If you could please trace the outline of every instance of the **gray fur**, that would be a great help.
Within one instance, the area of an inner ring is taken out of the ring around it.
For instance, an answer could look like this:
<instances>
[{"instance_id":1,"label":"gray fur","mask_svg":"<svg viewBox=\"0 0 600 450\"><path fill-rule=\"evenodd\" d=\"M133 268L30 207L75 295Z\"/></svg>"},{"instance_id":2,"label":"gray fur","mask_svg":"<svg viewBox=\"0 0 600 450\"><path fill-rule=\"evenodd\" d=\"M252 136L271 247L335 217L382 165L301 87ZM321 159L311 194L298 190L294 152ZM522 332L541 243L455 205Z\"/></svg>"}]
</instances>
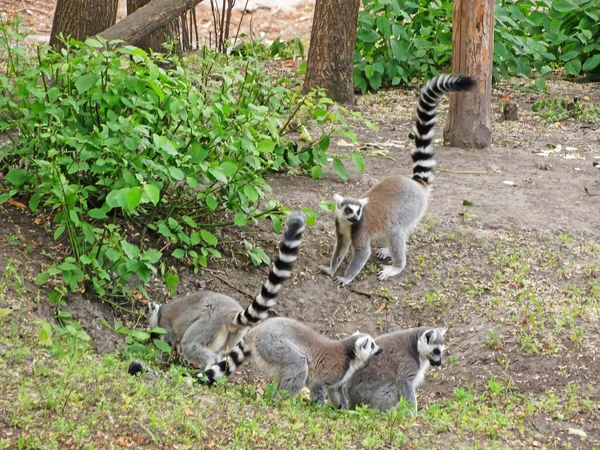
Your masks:
<instances>
[{"instance_id":1,"label":"gray fur","mask_svg":"<svg viewBox=\"0 0 600 450\"><path fill-rule=\"evenodd\" d=\"M382 411L395 407L399 402L401 397L405 398L417 409L416 389L423 381L425 373L431 364L440 366L445 343L444 336L446 329L421 327L413 329L399 331L378 337L375 341L383 351L381 356L371 359L350 378L345 388L350 408L363 404ZM334 406L342 406L330 398Z\"/></svg>"},{"instance_id":2,"label":"gray fur","mask_svg":"<svg viewBox=\"0 0 600 450\"><path fill-rule=\"evenodd\" d=\"M413 177L393 176L383 180L368 191L359 199L334 195L336 207L336 243L329 266L319 266L319 271L330 276L334 276L351 245L354 253L343 277L336 277L336 283L343 286L351 282L360 272L370 256L371 240L383 239L388 246L377 253L380 259L392 258L392 264L384 267L380 272L378 278L383 281L402 272L406 264L406 244L410 236L426 212L429 196L428 186L432 179L435 166L434 154L432 149L433 131L436 120L436 108L444 93L468 90L474 86L474 80L456 75L441 75L429 81L422 90L417 105L417 118L414 131L415 139L415 147L411 152L413 163Z\"/></svg>"},{"instance_id":3,"label":"gray fur","mask_svg":"<svg viewBox=\"0 0 600 450\"><path fill-rule=\"evenodd\" d=\"M307 217L301 212L293 212L288 219L286 230L279 248L279 253L261 290L251 305L244 309L231 297L216 292L200 291L178 298L168 304L160 305L153 303L149 305L150 312L149 321L151 327L163 327L167 332L165 339L172 345L177 347L183 359L191 366L202 369L206 369L221 359L223 349L232 348L240 342L250 327L268 316L268 312L276 303L276 298L284 281L290 277L293 265L297 258Z\"/></svg>"},{"instance_id":4,"label":"gray fur","mask_svg":"<svg viewBox=\"0 0 600 450\"><path fill-rule=\"evenodd\" d=\"M360 369L371 356L376 355L382 352L369 335L357 333L340 341L332 340L318 333L303 323L287 318L274 318L263 322L248 332L244 340L225 359L198 376L212 384L219 378L231 375L251 355L255 364L262 372L277 379L278 391L286 391L293 397L298 395L303 387L307 386L311 393L311 398L316 400L319 404L323 404L328 393L338 398L341 408L346 405L342 387L356 370Z\"/></svg>"}]
</instances>

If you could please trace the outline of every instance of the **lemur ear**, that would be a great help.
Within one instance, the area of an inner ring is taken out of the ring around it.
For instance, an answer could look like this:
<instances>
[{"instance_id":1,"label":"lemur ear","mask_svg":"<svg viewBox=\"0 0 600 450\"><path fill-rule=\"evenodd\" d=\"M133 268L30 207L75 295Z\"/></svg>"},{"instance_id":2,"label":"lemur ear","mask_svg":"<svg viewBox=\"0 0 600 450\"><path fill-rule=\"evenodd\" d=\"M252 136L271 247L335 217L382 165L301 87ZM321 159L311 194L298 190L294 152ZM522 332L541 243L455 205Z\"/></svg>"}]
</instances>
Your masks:
<instances>
[{"instance_id":1,"label":"lemur ear","mask_svg":"<svg viewBox=\"0 0 600 450\"><path fill-rule=\"evenodd\" d=\"M340 206L343 201L343 197L340 195L336 193L333 195L333 199L336 204L336 205Z\"/></svg>"},{"instance_id":2,"label":"lemur ear","mask_svg":"<svg viewBox=\"0 0 600 450\"><path fill-rule=\"evenodd\" d=\"M429 345L431 341L431 339L433 335L434 330L427 330L425 333L426 344L427 343Z\"/></svg>"},{"instance_id":3,"label":"lemur ear","mask_svg":"<svg viewBox=\"0 0 600 450\"><path fill-rule=\"evenodd\" d=\"M363 198L359 199L359 201L363 207L367 205L369 201L369 199L367 198Z\"/></svg>"},{"instance_id":4,"label":"lemur ear","mask_svg":"<svg viewBox=\"0 0 600 450\"><path fill-rule=\"evenodd\" d=\"M441 335L443 337L444 337L447 331L447 328L439 328L438 331Z\"/></svg>"}]
</instances>

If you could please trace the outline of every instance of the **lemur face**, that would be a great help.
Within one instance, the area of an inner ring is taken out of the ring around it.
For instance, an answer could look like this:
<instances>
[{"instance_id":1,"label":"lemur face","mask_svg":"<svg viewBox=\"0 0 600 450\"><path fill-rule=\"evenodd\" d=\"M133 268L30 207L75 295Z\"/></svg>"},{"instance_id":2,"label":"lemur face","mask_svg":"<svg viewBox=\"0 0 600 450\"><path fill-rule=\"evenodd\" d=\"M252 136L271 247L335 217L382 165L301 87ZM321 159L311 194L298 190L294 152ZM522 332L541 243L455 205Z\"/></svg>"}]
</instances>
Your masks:
<instances>
[{"instance_id":1,"label":"lemur face","mask_svg":"<svg viewBox=\"0 0 600 450\"><path fill-rule=\"evenodd\" d=\"M364 207L368 202L368 198L359 199L345 198L335 193L334 198L336 206L336 214L338 218L348 221L352 224L358 222L362 218Z\"/></svg>"},{"instance_id":2,"label":"lemur face","mask_svg":"<svg viewBox=\"0 0 600 450\"><path fill-rule=\"evenodd\" d=\"M445 335L446 330L441 328L431 329L423 333L418 342L418 350L421 357L427 359L432 366L440 366L442 363L442 356L445 346L444 333Z\"/></svg>"},{"instance_id":3,"label":"lemur face","mask_svg":"<svg viewBox=\"0 0 600 450\"><path fill-rule=\"evenodd\" d=\"M368 335L364 335L358 339L355 344L355 352L357 359L361 361L365 361L371 357L371 356L378 355L382 352L382 349L377 345L372 337Z\"/></svg>"}]
</instances>

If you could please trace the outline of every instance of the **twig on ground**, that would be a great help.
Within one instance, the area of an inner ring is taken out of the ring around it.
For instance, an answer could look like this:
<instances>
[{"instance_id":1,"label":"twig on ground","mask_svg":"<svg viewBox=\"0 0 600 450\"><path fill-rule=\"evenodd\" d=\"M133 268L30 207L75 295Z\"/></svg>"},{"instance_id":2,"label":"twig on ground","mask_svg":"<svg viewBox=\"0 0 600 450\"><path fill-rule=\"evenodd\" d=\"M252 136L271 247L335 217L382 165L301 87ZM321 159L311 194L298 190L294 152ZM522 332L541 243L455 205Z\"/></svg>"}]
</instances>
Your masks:
<instances>
[{"instance_id":1,"label":"twig on ground","mask_svg":"<svg viewBox=\"0 0 600 450\"><path fill-rule=\"evenodd\" d=\"M464 174L483 175L489 173L485 171L469 171L451 170L440 168L439 167L434 170L437 172L449 173L458 174Z\"/></svg>"},{"instance_id":2,"label":"twig on ground","mask_svg":"<svg viewBox=\"0 0 600 450\"><path fill-rule=\"evenodd\" d=\"M233 289L250 298L250 299L254 299L255 295L248 293L248 292L237 287L228 282L227 280L216 274L214 276L228 286Z\"/></svg>"}]
</instances>

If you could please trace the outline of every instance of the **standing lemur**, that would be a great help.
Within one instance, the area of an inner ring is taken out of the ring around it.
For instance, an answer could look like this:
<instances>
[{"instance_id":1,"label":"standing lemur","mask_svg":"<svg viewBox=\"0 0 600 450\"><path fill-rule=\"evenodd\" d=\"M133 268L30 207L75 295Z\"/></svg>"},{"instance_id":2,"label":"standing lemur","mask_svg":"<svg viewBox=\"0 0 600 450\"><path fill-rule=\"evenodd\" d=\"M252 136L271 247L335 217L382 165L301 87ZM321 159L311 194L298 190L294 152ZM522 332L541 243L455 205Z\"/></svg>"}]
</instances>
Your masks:
<instances>
[{"instance_id":1,"label":"standing lemur","mask_svg":"<svg viewBox=\"0 0 600 450\"><path fill-rule=\"evenodd\" d=\"M442 355L445 345L444 337L446 330L442 328L419 327L414 329L402 330L377 337L375 342L382 350L382 355L376 358L371 359L348 380L345 387L348 402L352 408L359 405L368 405L372 408L384 411L394 407L399 403L401 397L406 398L417 411L416 389L423 382L425 373L431 365L437 366L442 364ZM334 407L346 407L342 394L340 398L330 394L329 399Z\"/></svg>"},{"instance_id":2,"label":"standing lemur","mask_svg":"<svg viewBox=\"0 0 600 450\"><path fill-rule=\"evenodd\" d=\"M342 387L355 371L359 370L373 355L378 355L382 352L370 335L358 333L339 341L332 340L320 334L303 323L287 318L273 318L265 321L250 330L243 340L230 352L227 358L197 376L200 382L211 384L220 378L230 376L250 356L258 368L268 375L274 376L278 382L278 390L285 390L293 397L298 395L305 385L310 389L312 399L316 399L319 404L323 404L327 393L333 391L340 392L344 404Z\"/></svg>"},{"instance_id":3,"label":"standing lemur","mask_svg":"<svg viewBox=\"0 0 600 450\"><path fill-rule=\"evenodd\" d=\"M397 275L404 269L406 262L406 243L410 234L418 224L426 211L429 195L429 184L432 180L435 163L432 145L433 131L436 120L436 108L444 93L471 90L475 85L475 81L467 77L455 75L440 75L429 81L422 90L417 105L417 118L414 130L415 140L415 148L411 152L413 163L413 178L399 175L386 178L374 186L358 199L334 195L336 222L336 243L329 266L319 266L319 272L334 276L352 243L354 254L343 277L337 277L336 283L347 286L360 272L371 254L371 240L379 238L384 239L389 247L380 249L377 255L380 259L392 258L392 265L385 266L380 272L378 278L382 280Z\"/></svg>"},{"instance_id":4,"label":"standing lemur","mask_svg":"<svg viewBox=\"0 0 600 450\"><path fill-rule=\"evenodd\" d=\"M166 340L179 348L180 354L188 364L203 369L210 366L219 360L224 349L233 347L240 342L250 327L267 317L270 309L276 304L276 298L284 281L290 277L293 265L297 258L306 221L305 215L301 212L293 212L287 220L287 229L284 233L279 249L279 253L259 294L250 306L243 310L237 301L227 295L208 291L199 291L176 299L170 303L161 305L154 303L149 304L150 315L149 319L150 327L163 327L166 331ZM132 363L128 372L134 374L143 367L138 363Z\"/></svg>"}]
</instances>

